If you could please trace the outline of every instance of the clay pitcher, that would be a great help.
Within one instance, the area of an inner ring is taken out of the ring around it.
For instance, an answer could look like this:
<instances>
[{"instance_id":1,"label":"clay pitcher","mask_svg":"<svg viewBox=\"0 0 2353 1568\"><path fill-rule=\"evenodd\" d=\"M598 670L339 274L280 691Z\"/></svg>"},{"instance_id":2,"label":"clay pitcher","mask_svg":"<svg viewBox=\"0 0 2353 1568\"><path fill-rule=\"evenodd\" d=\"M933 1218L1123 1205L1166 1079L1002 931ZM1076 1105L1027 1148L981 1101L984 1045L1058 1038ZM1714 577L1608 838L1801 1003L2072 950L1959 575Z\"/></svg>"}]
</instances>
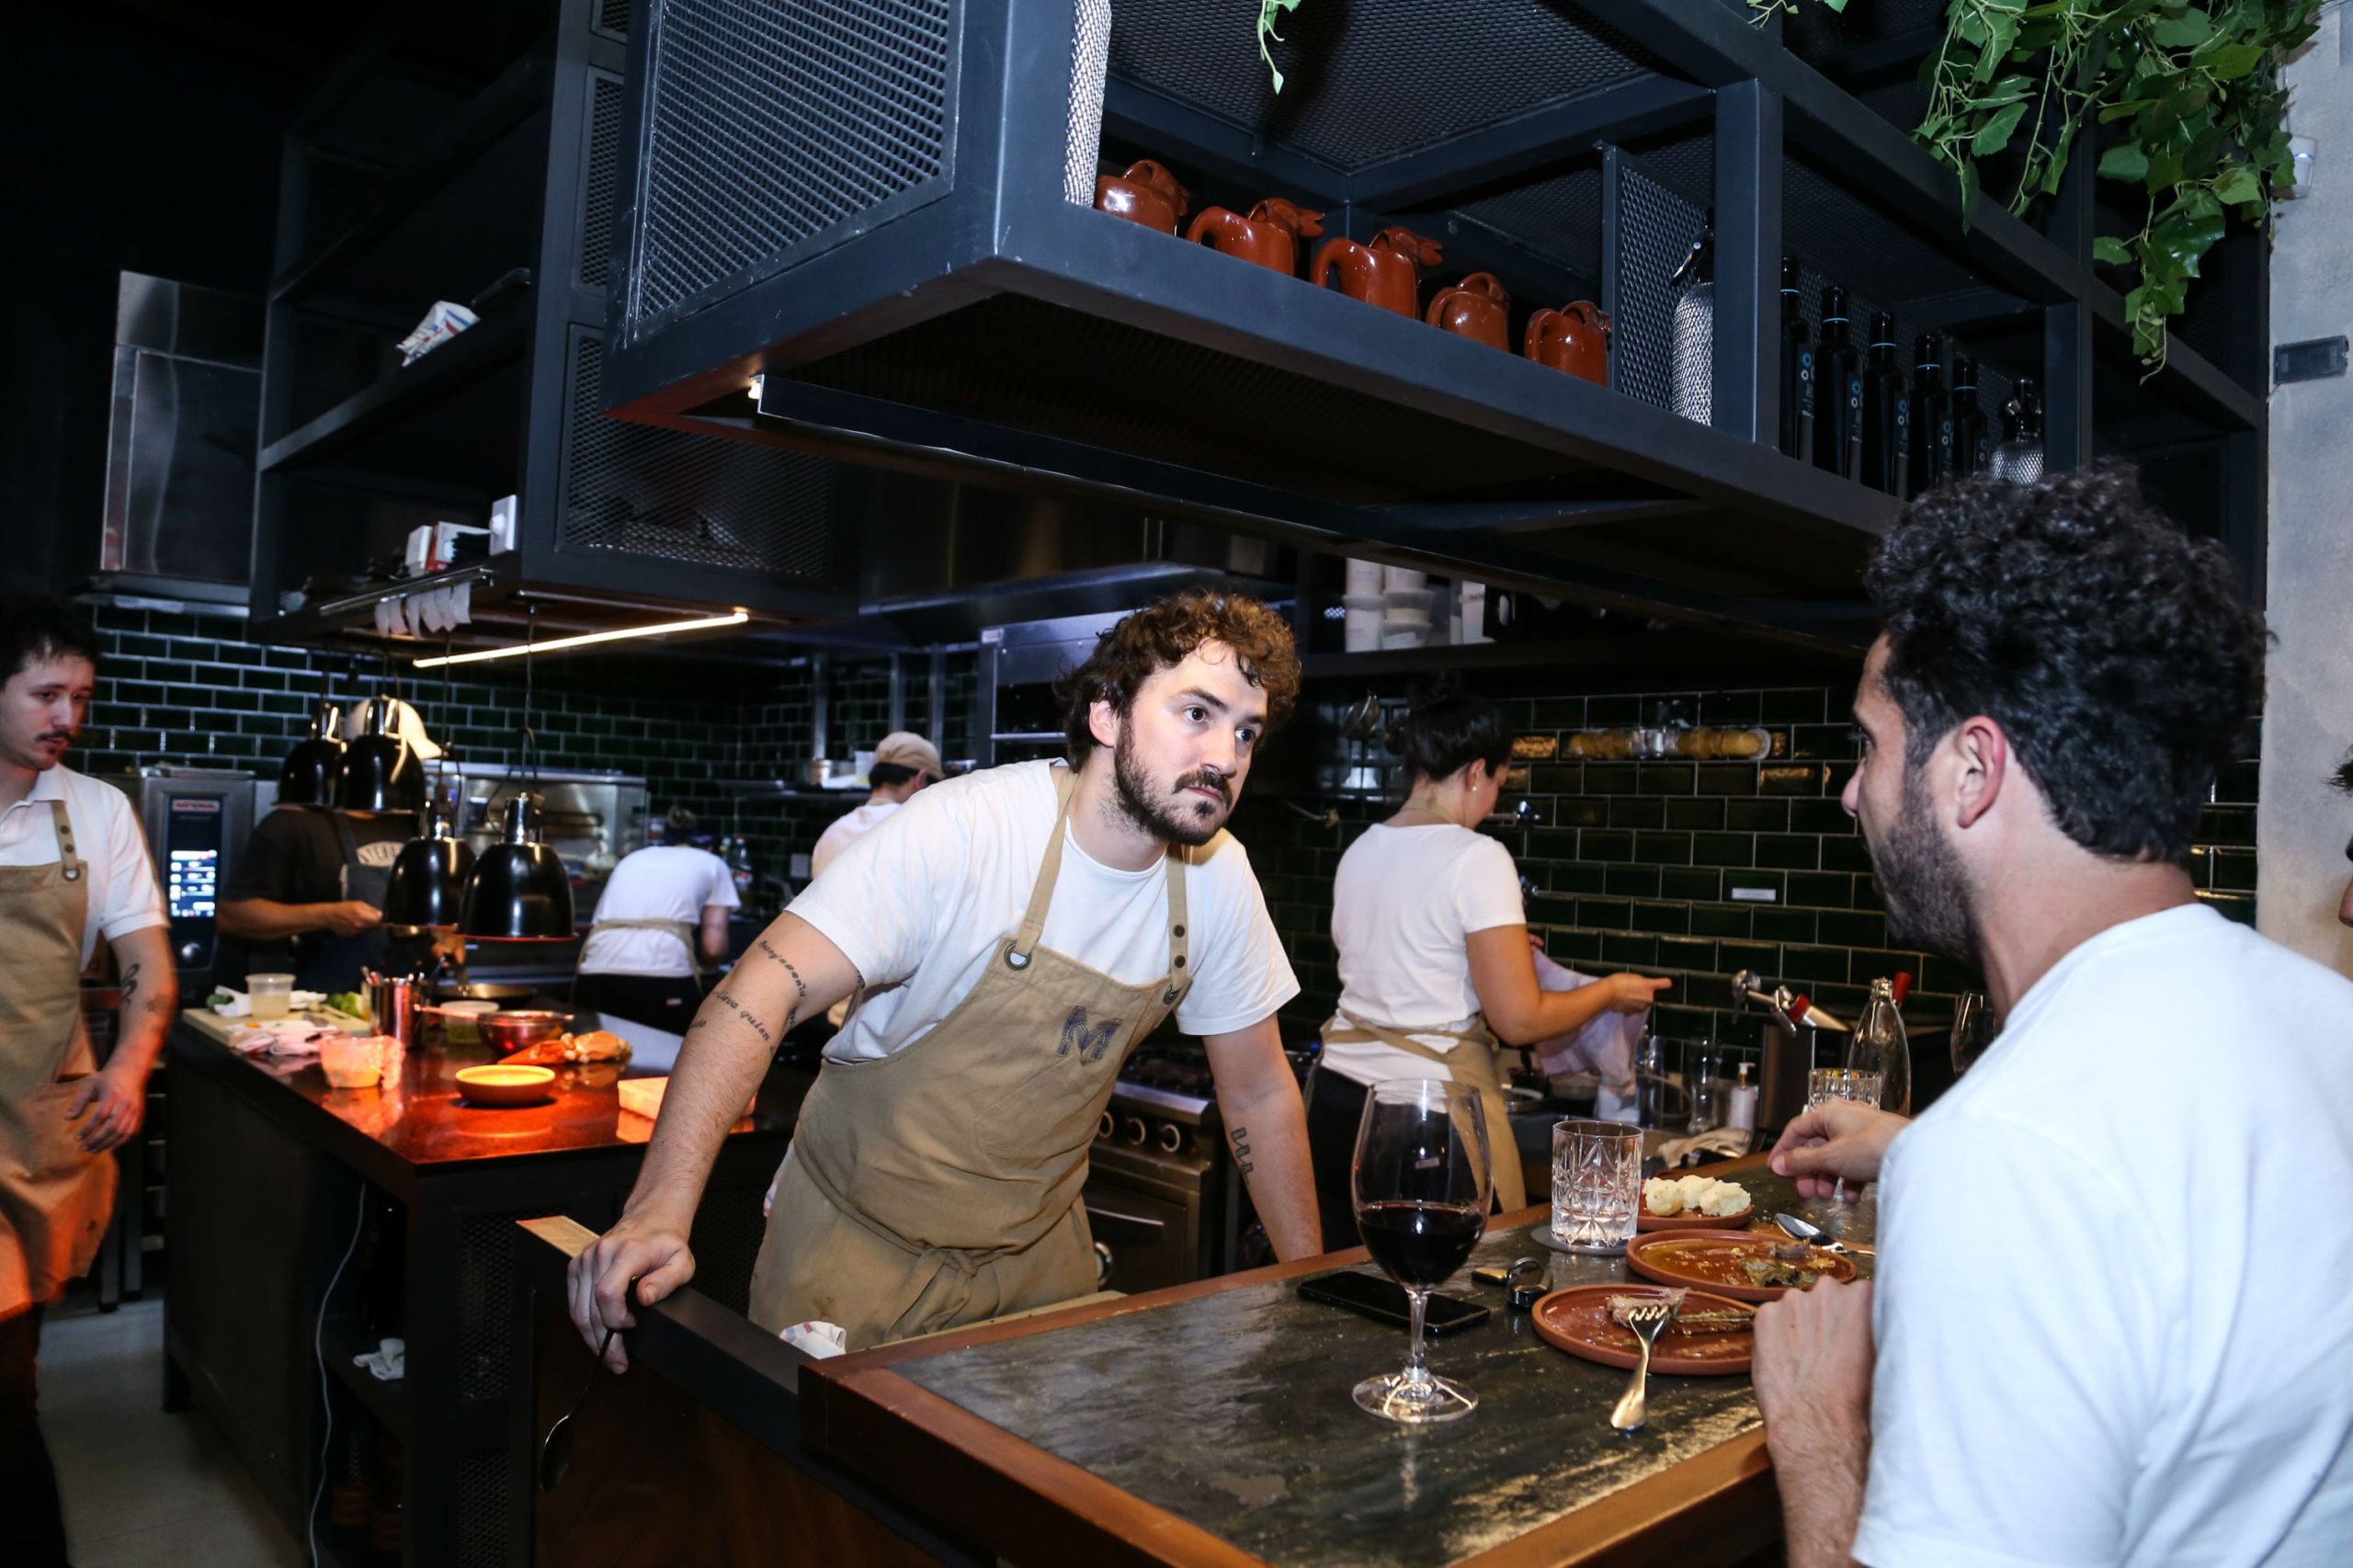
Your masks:
<instances>
[{"instance_id":1,"label":"clay pitcher","mask_svg":"<svg viewBox=\"0 0 2353 1568\"><path fill-rule=\"evenodd\" d=\"M1149 158L1133 163L1120 175L1098 176L1095 203L1097 210L1175 235L1178 223L1189 210L1189 192L1163 166Z\"/></svg>"},{"instance_id":2,"label":"clay pitcher","mask_svg":"<svg viewBox=\"0 0 2353 1568\"><path fill-rule=\"evenodd\" d=\"M1555 310L1540 310L1529 318L1524 333L1523 352L1526 358L1598 384L1607 384L1608 339L1611 329L1610 318L1590 301L1578 301Z\"/></svg>"},{"instance_id":3,"label":"clay pitcher","mask_svg":"<svg viewBox=\"0 0 2353 1568\"><path fill-rule=\"evenodd\" d=\"M1246 217L1223 208L1206 209L1195 218L1186 235L1188 242L1211 244L1218 251L1296 278L1301 241L1323 234L1322 213L1304 210L1282 198L1269 198L1255 205Z\"/></svg>"},{"instance_id":4,"label":"clay pitcher","mask_svg":"<svg viewBox=\"0 0 2353 1568\"><path fill-rule=\"evenodd\" d=\"M1381 230L1368 246L1340 236L1330 240L1316 254L1309 280L1322 288L1336 266L1341 290L1352 298L1408 316L1418 316L1418 283L1420 267L1438 265L1442 258L1441 245L1401 226Z\"/></svg>"},{"instance_id":5,"label":"clay pitcher","mask_svg":"<svg viewBox=\"0 0 2353 1568\"><path fill-rule=\"evenodd\" d=\"M1428 324L1508 353L1508 333L1509 296L1498 280L1487 273L1473 273L1457 284L1438 291L1429 306L1426 318Z\"/></svg>"}]
</instances>

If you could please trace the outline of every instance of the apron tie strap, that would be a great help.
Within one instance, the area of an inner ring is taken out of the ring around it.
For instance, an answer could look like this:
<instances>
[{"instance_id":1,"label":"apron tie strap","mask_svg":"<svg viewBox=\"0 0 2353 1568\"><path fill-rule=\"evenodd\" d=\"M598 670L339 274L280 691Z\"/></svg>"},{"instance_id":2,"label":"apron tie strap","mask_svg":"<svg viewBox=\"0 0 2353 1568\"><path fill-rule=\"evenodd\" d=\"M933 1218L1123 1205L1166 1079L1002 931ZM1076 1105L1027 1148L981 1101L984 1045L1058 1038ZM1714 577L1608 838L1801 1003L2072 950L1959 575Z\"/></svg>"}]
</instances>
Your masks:
<instances>
[{"instance_id":1,"label":"apron tie strap","mask_svg":"<svg viewBox=\"0 0 2353 1568\"><path fill-rule=\"evenodd\" d=\"M58 845L62 879L68 882L79 881L83 873L83 863L78 859L69 812L63 800L51 800L50 803L55 837Z\"/></svg>"},{"instance_id":2,"label":"apron tie strap","mask_svg":"<svg viewBox=\"0 0 2353 1568\"><path fill-rule=\"evenodd\" d=\"M1069 815L1076 782L1076 771L1064 766L1056 776L1057 811L1041 866L1020 924L1004 956L1008 969L1026 970L1040 940L1063 858Z\"/></svg>"}]
</instances>

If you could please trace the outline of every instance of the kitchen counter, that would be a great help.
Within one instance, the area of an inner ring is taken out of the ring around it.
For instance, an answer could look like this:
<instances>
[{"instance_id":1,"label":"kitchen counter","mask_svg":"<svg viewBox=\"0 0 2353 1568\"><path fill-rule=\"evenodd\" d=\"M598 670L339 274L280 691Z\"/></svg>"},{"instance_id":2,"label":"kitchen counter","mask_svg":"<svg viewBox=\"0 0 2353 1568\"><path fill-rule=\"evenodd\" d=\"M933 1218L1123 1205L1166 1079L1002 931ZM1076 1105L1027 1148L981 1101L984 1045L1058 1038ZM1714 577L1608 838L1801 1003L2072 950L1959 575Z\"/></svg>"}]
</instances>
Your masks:
<instances>
[{"instance_id":1,"label":"kitchen counter","mask_svg":"<svg viewBox=\"0 0 2353 1568\"><path fill-rule=\"evenodd\" d=\"M404 1500L407 1563L518 1565L528 1561L528 1475L512 1436L529 1392L515 1301L517 1220L561 1214L601 1229L611 1224L634 1181L653 1123L619 1107L619 1063L558 1067L554 1095L539 1106L484 1109L458 1098L454 1073L499 1055L491 1047L423 1043L405 1051L397 1082L362 1090L332 1089L313 1060L245 1056L225 1044L232 1025L203 1009L183 1014L170 1035L174 1123L165 1193L175 1241L165 1298L165 1406L202 1403L298 1538L303 1535L324 1448L332 1436L331 1475L381 1466L394 1446L407 1457L387 1484ZM784 1153L810 1076L779 1066L722 1149L693 1231L706 1290L740 1311L763 1228L759 1201ZM385 1336L405 1340L406 1375L381 1382L351 1364ZM363 1532L342 1533L321 1522L325 1561L372 1563ZM322 1393L335 1404L332 1435L321 1419ZM672 1037L648 1038L650 1059Z\"/></svg>"},{"instance_id":2,"label":"kitchen counter","mask_svg":"<svg viewBox=\"0 0 2353 1568\"><path fill-rule=\"evenodd\" d=\"M1775 1551L1779 1507L1747 1378L1653 1378L1650 1426L1628 1438L1606 1425L1628 1375L1553 1350L1493 1291L1461 1276L1447 1289L1496 1307L1488 1323L1430 1343L1432 1369L1473 1389L1481 1406L1465 1420L1408 1433L1358 1410L1349 1395L1357 1381L1404 1364L1404 1333L1295 1296L1299 1278L1365 1262L1361 1250L808 1363L779 1359L764 1374L741 1354L720 1358L683 1311L631 1344L636 1360L732 1423L905 1536L912 1522L973 1558L1020 1563L1282 1565L1286 1568L1501 1568L1527 1563L1734 1565ZM1527 1233L1547 1217L1535 1209L1495 1221L1473 1263L1544 1256L1552 1285L1627 1278L1622 1259L1572 1257L1537 1246ZM1857 1241L1871 1235L1876 1206L1806 1202L1753 1159L1740 1176L1760 1204L1833 1221ZM733 1561L799 1562L781 1550ZM723 1379L700 1364L724 1359Z\"/></svg>"}]
</instances>

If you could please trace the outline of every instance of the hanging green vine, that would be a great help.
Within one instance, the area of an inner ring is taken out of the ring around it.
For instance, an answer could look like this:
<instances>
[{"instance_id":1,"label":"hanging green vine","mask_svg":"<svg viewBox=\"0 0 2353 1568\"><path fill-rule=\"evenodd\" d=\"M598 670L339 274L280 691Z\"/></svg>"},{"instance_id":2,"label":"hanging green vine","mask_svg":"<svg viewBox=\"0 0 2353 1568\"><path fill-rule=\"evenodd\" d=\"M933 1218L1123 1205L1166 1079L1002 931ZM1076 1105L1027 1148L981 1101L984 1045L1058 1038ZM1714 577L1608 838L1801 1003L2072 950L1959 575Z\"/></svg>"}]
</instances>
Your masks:
<instances>
[{"instance_id":1,"label":"hanging green vine","mask_svg":"<svg viewBox=\"0 0 2353 1568\"><path fill-rule=\"evenodd\" d=\"M2266 224L2271 202L2293 182L2280 64L2317 28L2318 0L1949 0L1945 40L1923 66L1931 102L1914 136L1956 175L1964 223L1982 187L1981 166L2026 139L2006 206L2020 215L2058 188L2075 142L2088 123L2103 126L2099 176L2141 187L2146 201L2138 233L2096 239L2094 259L2130 269L2125 306L2137 354L2154 369L2165 362L2168 323L2184 309L2188 288L2232 216ZM1278 92L1284 83L1268 49L1279 20L1303 0L1260 0L1259 44ZM1748 0L1760 20L1799 0ZM1840 13L1850 0L1815 0Z\"/></svg>"}]
</instances>

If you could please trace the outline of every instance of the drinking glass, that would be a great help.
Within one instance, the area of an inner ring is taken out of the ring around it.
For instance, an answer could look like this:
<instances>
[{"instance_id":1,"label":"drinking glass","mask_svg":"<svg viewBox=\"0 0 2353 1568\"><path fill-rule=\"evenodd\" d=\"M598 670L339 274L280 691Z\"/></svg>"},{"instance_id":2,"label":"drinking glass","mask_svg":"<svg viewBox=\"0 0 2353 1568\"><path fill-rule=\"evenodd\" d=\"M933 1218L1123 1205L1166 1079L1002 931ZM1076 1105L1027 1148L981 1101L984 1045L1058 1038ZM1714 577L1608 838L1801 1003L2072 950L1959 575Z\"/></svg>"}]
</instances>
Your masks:
<instances>
[{"instance_id":1,"label":"drinking glass","mask_svg":"<svg viewBox=\"0 0 2353 1568\"><path fill-rule=\"evenodd\" d=\"M1950 1037L1951 1060L1956 1078L1965 1074L1979 1059L1991 1043L1996 1031L1986 997L1980 992L1964 992L1958 999Z\"/></svg>"},{"instance_id":2,"label":"drinking glass","mask_svg":"<svg viewBox=\"0 0 2353 1568\"><path fill-rule=\"evenodd\" d=\"M1637 1232L1641 1200L1643 1142L1642 1129L1629 1123L1563 1118L1553 1131L1552 1227L1554 1240L1569 1251L1599 1254L1620 1253Z\"/></svg>"},{"instance_id":3,"label":"drinking glass","mask_svg":"<svg viewBox=\"0 0 2353 1568\"><path fill-rule=\"evenodd\" d=\"M1851 1101L1877 1108L1881 1101L1883 1074L1849 1068L1813 1068L1808 1075L1808 1108L1813 1108L1836 1100ZM1834 1200L1842 1204L1851 1200L1842 1177L1834 1179Z\"/></svg>"},{"instance_id":4,"label":"drinking glass","mask_svg":"<svg viewBox=\"0 0 2353 1568\"><path fill-rule=\"evenodd\" d=\"M1355 1403L1370 1413L1409 1425L1460 1418L1477 1405L1475 1394L1427 1370L1424 1349L1424 1319L1428 1292L1462 1267L1483 1232L1492 1191L1491 1158L1479 1090L1443 1080L1403 1079L1376 1083L1369 1090L1356 1143L1352 1176L1355 1210L1360 1233L1373 1259L1408 1293L1410 1307L1410 1359L1403 1371L1370 1378L1354 1388Z\"/></svg>"}]
</instances>

